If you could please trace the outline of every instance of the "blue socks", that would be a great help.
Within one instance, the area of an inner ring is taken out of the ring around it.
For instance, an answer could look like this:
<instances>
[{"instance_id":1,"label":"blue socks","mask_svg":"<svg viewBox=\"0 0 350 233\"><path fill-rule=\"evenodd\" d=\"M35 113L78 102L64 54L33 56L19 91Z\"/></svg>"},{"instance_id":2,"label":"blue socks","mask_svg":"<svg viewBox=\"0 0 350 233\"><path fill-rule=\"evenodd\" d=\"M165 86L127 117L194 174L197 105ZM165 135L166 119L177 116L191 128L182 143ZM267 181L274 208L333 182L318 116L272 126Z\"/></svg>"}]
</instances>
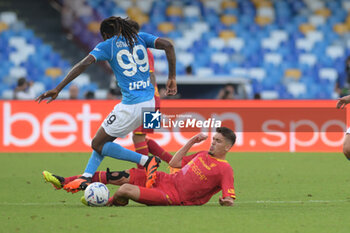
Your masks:
<instances>
[{"instance_id":1,"label":"blue socks","mask_svg":"<svg viewBox=\"0 0 350 233\"><path fill-rule=\"evenodd\" d=\"M95 151L93 151L87 165L85 170L83 176L90 177L92 177L101 163L105 155L106 156L111 157L117 159L133 162L141 165L144 166L149 156L145 156L133 151L127 149L123 147L118 144L111 142L107 142L103 147L102 151L102 155L101 155Z\"/></svg>"},{"instance_id":2,"label":"blue socks","mask_svg":"<svg viewBox=\"0 0 350 233\"><path fill-rule=\"evenodd\" d=\"M102 156L107 156L118 159L133 162L139 164L141 160L142 156L142 155L138 153L127 149L123 147L118 144L112 142L108 142L104 144L102 151Z\"/></svg>"},{"instance_id":3,"label":"blue socks","mask_svg":"<svg viewBox=\"0 0 350 233\"><path fill-rule=\"evenodd\" d=\"M94 174L101 163L104 157L95 151L93 151L90 158L85 170L83 176L85 176L89 174L89 176Z\"/></svg>"}]
</instances>

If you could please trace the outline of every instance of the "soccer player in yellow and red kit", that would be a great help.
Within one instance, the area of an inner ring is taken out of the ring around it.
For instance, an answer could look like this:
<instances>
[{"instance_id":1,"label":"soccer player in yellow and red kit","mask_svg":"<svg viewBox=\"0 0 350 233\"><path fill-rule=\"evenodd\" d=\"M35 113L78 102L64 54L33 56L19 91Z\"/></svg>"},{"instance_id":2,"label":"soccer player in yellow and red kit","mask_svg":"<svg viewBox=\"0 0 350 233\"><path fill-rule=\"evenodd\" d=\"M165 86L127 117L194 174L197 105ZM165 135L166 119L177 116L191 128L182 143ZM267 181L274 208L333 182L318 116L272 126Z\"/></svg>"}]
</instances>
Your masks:
<instances>
[{"instance_id":1,"label":"soccer player in yellow and red kit","mask_svg":"<svg viewBox=\"0 0 350 233\"><path fill-rule=\"evenodd\" d=\"M195 143L198 143L208 138L203 134L199 134L190 139L172 158L169 165L173 167L181 167L180 171L174 174L169 174L161 172L157 172L157 177L152 189L148 189L143 186L146 180L145 171L138 169L129 169L130 176L128 182L122 185L107 205L127 205L129 198L137 202L149 205L202 205L209 201L213 195L222 190L222 196L219 200L219 204L231 206L235 198L233 171L231 166L225 159L227 153L235 143L236 137L232 130L224 127L219 127L214 137L209 151L202 151L189 156L185 156L189 150Z\"/></svg>"},{"instance_id":2,"label":"soccer player in yellow and red kit","mask_svg":"<svg viewBox=\"0 0 350 233\"><path fill-rule=\"evenodd\" d=\"M93 177L93 181L98 181L107 184L122 185L109 201L107 205L127 205L129 199L148 205L201 205L207 203L213 195L221 190L223 195L219 199L219 203L224 206L232 206L235 198L233 171L231 166L225 159L227 153L234 144L236 140L236 136L233 131L225 127L221 127L216 130L217 133L214 136L209 151L203 151L187 156L186 155L190 148L195 144L207 139L207 136L201 133L194 136L174 155L169 164L170 166L181 168L178 173L170 174L158 171L153 188L145 188L146 178L145 170L133 168L129 170L118 172L96 172ZM59 177L62 182L68 178Z\"/></svg>"}]
</instances>

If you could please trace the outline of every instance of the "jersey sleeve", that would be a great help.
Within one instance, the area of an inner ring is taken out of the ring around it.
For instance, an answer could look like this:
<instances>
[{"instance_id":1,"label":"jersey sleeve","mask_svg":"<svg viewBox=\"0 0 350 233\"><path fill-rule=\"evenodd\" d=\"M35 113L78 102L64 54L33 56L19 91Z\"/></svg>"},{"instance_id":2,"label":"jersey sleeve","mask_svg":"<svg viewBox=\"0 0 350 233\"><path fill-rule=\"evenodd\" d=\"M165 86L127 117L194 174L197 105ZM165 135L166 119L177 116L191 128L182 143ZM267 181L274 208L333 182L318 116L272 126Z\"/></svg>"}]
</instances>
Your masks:
<instances>
[{"instance_id":1,"label":"jersey sleeve","mask_svg":"<svg viewBox=\"0 0 350 233\"><path fill-rule=\"evenodd\" d=\"M105 41L98 44L97 45L90 53L91 55L95 57L96 61L98 61L111 60L112 58L111 50L112 42L111 44L109 40L107 41Z\"/></svg>"},{"instance_id":2,"label":"jersey sleeve","mask_svg":"<svg viewBox=\"0 0 350 233\"><path fill-rule=\"evenodd\" d=\"M225 169L222 170L221 186L222 192L222 196L223 198L228 197L230 197L234 199L236 198L234 187L234 182L233 171L231 167L232 166L225 166Z\"/></svg>"},{"instance_id":3,"label":"jersey sleeve","mask_svg":"<svg viewBox=\"0 0 350 233\"><path fill-rule=\"evenodd\" d=\"M155 41L159 38L151 34L143 32L141 32L138 34L140 38L142 38L145 42L146 46L150 48L155 48Z\"/></svg>"},{"instance_id":4,"label":"jersey sleeve","mask_svg":"<svg viewBox=\"0 0 350 233\"><path fill-rule=\"evenodd\" d=\"M151 51L149 50L151 49L147 49L148 58L149 62L149 67L150 71L149 69L150 72L154 72L154 57Z\"/></svg>"},{"instance_id":5,"label":"jersey sleeve","mask_svg":"<svg viewBox=\"0 0 350 233\"><path fill-rule=\"evenodd\" d=\"M181 167L183 167L193 159L200 153L198 152L196 153L191 155L185 156L182 158L182 162Z\"/></svg>"}]
</instances>

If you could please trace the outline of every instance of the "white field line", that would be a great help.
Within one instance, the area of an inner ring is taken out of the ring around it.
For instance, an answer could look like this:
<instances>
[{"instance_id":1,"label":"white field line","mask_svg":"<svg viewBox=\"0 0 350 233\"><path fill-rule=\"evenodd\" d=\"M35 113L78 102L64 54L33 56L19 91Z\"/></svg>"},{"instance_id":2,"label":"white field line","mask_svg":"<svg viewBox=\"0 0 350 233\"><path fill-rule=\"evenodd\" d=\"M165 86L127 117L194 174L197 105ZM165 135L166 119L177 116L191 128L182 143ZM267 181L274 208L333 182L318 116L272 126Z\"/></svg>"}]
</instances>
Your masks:
<instances>
[{"instance_id":1,"label":"white field line","mask_svg":"<svg viewBox=\"0 0 350 233\"><path fill-rule=\"evenodd\" d=\"M0 202L0 206L61 206L68 206L83 205L79 202L75 203L77 204L67 203L58 202L54 203L12 203L2 202L1 204Z\"/></svg>"},{"instance_id":2,"label":"white field line","mask_svg":"<svg viewBox=\"0 0 350 233\"><path fill-rule=\"evenodd\" d=\"M350 202L350 200L258 200L254 201L235 201L235 204L293 204L310 203L335 203ZM219 203L217 202L208 202L211 203Z\"/></svg>"},{"instance_id":3,"label":"white field line","mask_svg":"<svg viewBox=\"0 0 350 233\"><path fill-rule=\"evenodd\" d=\"M313 203L337 203L350 202L350 200L291 200L287 201L281 200L277 201L269 200L257 200L255 201L235 201L235 204L292 204ZM1 204L0 202L0 206L79 206L82 204L78 202L76 204L70 203L54 202L56 203L12 203L2 202ZM207 202L210 204L218 204L218 202L210 201L212 202Z\"/></svg>"}]
</instances>

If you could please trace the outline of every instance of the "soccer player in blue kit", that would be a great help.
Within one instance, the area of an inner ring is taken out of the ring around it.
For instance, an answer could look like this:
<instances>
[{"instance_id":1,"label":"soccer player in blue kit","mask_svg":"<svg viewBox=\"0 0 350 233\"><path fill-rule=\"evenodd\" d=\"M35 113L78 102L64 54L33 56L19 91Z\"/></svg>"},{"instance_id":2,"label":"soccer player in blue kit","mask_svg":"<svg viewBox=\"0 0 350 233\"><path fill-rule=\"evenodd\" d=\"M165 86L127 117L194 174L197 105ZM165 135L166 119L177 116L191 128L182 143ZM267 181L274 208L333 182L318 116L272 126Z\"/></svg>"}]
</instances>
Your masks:
<instances>
[{"instance_id":1,"label":"soccer player in blue kit","mask_svg":"<svg viewBox=\"0 0 350 233\"><path fill-rule=\"evenodd\" d=\"M117 104L109 115L104 121L92 140L92 153L83 175L77 179L65 185L64 189L69 192L76 192L80 190L84 190L91 182L92 176L95 172L105 156L137 163L145 167L147 176L146 187L152 187L155 180L155 171L159 165L160 159L156 157L149 157L124 148L118 144L112 142L119 137L124 137L139 126L142 118L142 108L155 108L154 95L154 88L150 81L149 66L147 52L147 48L154 48L164 50L166 54L169 69L167 85L166 86L168 95L175 95L177 92L176 77L176 61L174 47L168 40L143 32L138 33L127 20L120 17L110 17L102 21L99 29L104 41L100 43L83 59L72 68L62 82L57 85L57 87L42 94L35 100L39 102L49 97L48 103L56 99L60 91L68 84L78 76L90 65L98 61L108 61L112 68L122 92L122 99L121 103Z\"/></svg>"}]
</instances>

